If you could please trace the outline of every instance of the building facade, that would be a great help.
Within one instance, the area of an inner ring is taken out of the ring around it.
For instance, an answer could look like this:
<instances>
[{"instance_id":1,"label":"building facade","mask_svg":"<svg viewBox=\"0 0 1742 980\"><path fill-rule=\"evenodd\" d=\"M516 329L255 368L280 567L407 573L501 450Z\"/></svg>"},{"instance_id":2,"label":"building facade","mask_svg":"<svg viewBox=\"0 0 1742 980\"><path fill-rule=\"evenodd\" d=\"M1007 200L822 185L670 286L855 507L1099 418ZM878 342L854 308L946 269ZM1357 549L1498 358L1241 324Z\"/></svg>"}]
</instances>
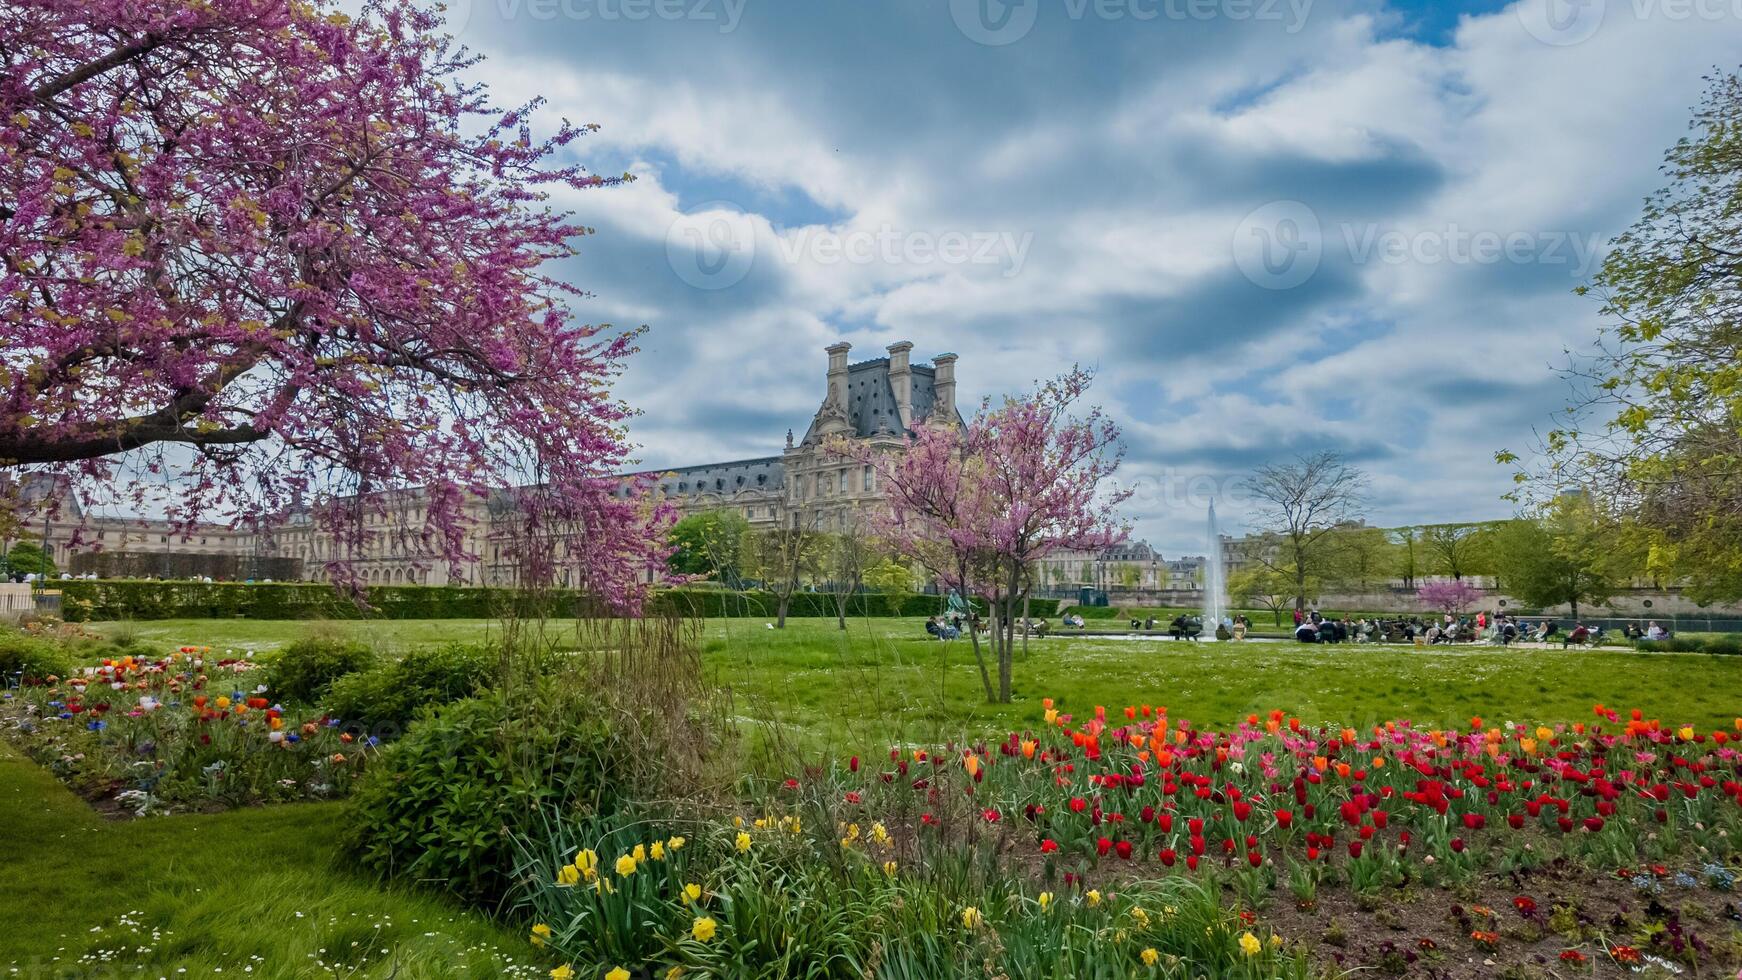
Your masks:
<instances>
[{"instance_id":1,"label":"building facade","mask_svg":"<svg viewBox=\"0 0 1742 980\"><path fill-rule=\"evenodd\" d=\"M469 502L465 550L475 558L456 569L440 560L424 536L424 500L415 489L378 494L365 510L366 543L355 549L322 528L308 509L294 511L279 525L261 534L214 525L178 534L166 522L83 515L69 492L41 532L26 529L30 538L44 540L60 569L167 576L197 564L213 578L325 578L332 563L344 563L367 584L507 585L519 578L514 543L515 491L504 490ZM767 456L627 475L624 480L652 478L655 491L682 515L719 510L737 511L755 528L846 529L882 499L872 468L828 453L824 443L837 435L887 449L901 448L915 424L941 416L957 423L955 353L942 353L923 364L912 360L913 343L904 341L887 346L883 356L852 363L847 342L828 346L823 398L799 439L788 429L784 446ZM38 487L19 513L37 515L45 488ZM167 560L170 554L207 556L205 561ZM557 585L568 585L561 568L559 543Z\"/></svg>"}]
</instances>

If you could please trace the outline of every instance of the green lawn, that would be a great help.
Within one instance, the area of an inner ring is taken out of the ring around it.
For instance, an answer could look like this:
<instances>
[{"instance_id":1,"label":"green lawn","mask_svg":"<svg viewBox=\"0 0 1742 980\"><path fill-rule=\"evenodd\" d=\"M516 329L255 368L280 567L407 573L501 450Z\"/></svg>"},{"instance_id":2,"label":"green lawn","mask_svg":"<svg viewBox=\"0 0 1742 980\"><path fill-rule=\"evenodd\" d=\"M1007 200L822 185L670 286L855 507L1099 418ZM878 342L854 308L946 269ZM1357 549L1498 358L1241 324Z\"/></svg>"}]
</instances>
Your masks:
<instances>
[{"instance_id":1,"label":"green lawn","mask_svg":"<svg viewBox=\"0 0 1742 980\"><path fill-rule=\"evenodd\" d=\"M1058 636L1032 642L1016 668L1017 704L985 705L967 641L944 644L925 637L920 620L850 619L844 633L830 619L791 620L785 630L770 630L761 619L715 619L705 623L703 663L712 678L734 690L737 714L748 726L773 721L797 729L811 746L837 753L874 751L892 739L994 734L1037 722L1042 697L1053 696L1069 711L1147 702L1168 705L1174 716L1217 727L1276 708L1316 720L1362 725L1398 717L1434 724L1466 724L1470 716L1527 721L1583 720L1595 701L1622 708L1636 706L1666 720L1727 727L1742 708L1742 657L1473 647L1301 646L1290 643L1196 644ZM125 628L164 644L195 643L269 651L317 626L302 622L182 620L94 626L104 632ZM500 631L500 624L482 620L321 623L318 628L344 629L388 650L439 640L478 640ZM544 628L559 643L573 634L573 623L551 622Z\"/></svg>"},{"instance_id":2,"label":"green lawn","mask_svg":"<svg viewBox=\"0 0 1742 980\"><path fill-rule=\"evenodd\" d=\"M159 976L220 973L265 977L544 977L545 966L533 966L526 938L445 903L440 897L387 889L338 867L333 841L342 812L337 804L297 805L121 822L103 820L47 773L0 743L0 826L6 850L0 882L0 975L31 977Z\"/></svg>"}]
</instances>

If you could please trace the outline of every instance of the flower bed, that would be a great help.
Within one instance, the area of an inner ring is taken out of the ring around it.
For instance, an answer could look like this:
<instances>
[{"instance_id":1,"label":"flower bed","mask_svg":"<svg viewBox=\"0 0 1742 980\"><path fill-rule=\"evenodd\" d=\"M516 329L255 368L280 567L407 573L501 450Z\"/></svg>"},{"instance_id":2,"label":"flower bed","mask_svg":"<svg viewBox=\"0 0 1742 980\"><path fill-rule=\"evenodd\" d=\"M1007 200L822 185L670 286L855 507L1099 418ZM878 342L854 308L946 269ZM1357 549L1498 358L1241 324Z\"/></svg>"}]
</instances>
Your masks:
<instances>
[{"instance_id":1,"label":"flower bed","mask_svg":"<svg viewBox=\"0 0 1742 980\"><path fill-rule=\"evenodd\" d=\"M163 658L111 658L62 678L51 676L6 693L0 704L0 730L32 758L99 805L117 813L145 813L345 796L361 769L367 744L338 729L338 720L288 708L270 698L251 655L215 654L206 647L183 647Z\"/></svg>"},{"instance_id":2,"label":"flower bed","mask_svg":"<svg viewBox=\"0 0 1742 980\"><path fill-rule=\"evenodd\" d=\"M694 967L730 974L789 941L854 973L898 961L892 975L946 975L972 962L1016 974L1274 976L1309 958L1331 973L1356 968L1429 976L1528 976L1735 971L1742 944L1734 898L1736 837L1742 830L1742 766L1731 731L1698 731L1595 707L1593 722L1542 726L1472 722L1453 732L1392 721L1366 730L1309 726L1280 712L1250 718L1230 732L1205 731L1149 705L1075 718L1048 703L1043 727L995 742L937 748L897 746L873 765L858 760L789 779L736 821L689 826L704 846L681 851L619 834L555 838L527 862L531 910L543 928L535 940L565 955L581 975ZM1189 906L1191 927L1173 924Z\"/></svg>"}]
</instances>

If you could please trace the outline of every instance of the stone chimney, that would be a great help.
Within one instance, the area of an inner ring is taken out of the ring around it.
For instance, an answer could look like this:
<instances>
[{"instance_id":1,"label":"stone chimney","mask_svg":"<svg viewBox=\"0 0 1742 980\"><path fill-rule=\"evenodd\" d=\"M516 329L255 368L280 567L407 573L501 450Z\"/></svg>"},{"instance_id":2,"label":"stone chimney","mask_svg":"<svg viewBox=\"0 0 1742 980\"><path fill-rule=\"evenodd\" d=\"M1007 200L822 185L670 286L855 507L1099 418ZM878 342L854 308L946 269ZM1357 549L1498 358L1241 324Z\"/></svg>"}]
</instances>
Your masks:
<instances>
[{"instance_id":1,"label":"stone chimney","mask_svg":"<svg viewBox=\"0 0 1742 980\"><path fill-rule=\"evenodd\" d=\"M910 342L902 341L887 347L889 358L889 378L900 424L904 430L912 426L912 379L910 363L910 353L914 345Z\"/></svg>"},{"instance_id":2,"label":"stone chimney","mask_svg":"<svg viewBox=\"0 0 1742 980\"><path fill-rule=\"evenodd\" d=\"M932 358L935 371L933 384L934 388L933 414L939 419L946 422L953 422L956 414L955 388L956 384L954 372L958 356L954 353L944 353Z\"/></svg>"},{"instance_id":3,"label":"stone chimney","mask_svg":"<svg viewBox=\"0 0 1742 980\"><path fill-rule=\"evenodd\" d=\"M851 349L851 344L844 342L839 342L824 349L829 357L827 377L828 389L828 402L841 412L846 414L849 404L848 381L848 353Z\"/></svg>"}]
</instances>

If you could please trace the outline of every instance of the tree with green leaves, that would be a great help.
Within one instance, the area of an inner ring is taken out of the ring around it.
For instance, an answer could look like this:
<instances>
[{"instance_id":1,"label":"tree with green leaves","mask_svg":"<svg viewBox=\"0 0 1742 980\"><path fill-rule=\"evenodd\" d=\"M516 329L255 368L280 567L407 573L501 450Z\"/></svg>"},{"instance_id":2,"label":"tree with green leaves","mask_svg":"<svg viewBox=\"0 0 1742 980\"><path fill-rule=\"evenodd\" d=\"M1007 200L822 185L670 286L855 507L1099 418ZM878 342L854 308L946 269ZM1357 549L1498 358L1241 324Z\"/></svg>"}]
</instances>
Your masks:
<instances>
[{"instance_id":1,"label":"tree with green leaves","mask_svg":"<svg viewBox=\"0 0 1742 980\"><path fill-rule=\"evenodd\" d=\"M1528 605L1543 607L1567 604L1574 619L1578 619L1581 605L1603 604L1623 587L1639 565L1639 555L1626 528L1603 507L1582 494L1568 493L1545 505L1539 514L1502 523L1495 532L1494 547L1496 565L1507 592Z\"/></svg>"},{"instance_id":2,"label":"tree with green leaves","mask_svg":"<svg viewBox=\"0 0 1742 980\"><path fill-rule=\"evenodd\" d=\"M1332 560L1327 563L1332 584L1359 592L1364 592L1383 585L1390 579L1390 569L1395 563L1393 557L1394 547L1384 529L1364 527L1345 527L1334 530L1330 536Z\"/></svg>"},{"instance_id":3,"label":"tree with green leaves","mask_svg":"<svg viewBox=\"0 0 1742 980\"><path fill-rule=\"evenodd\" d=\"M865 571L864 580L867 587L881 593L910 593L915 591L914 574L908 566L895 557L887 557L874 563Z\"/></svg>"},{"instance_id":4,"label":"tree with green leaves","mask_svg":"<svg viewBox=\"0 0 1742 980\"><path fill-rule=\"evenodd\" d=\"M1277 627L1283 624L1283 611L1293 605L1295 596L1292 591L1294 580L1291 574L1261 565L1255 565L1230 574L1226 585L1228 596L1237 603L1246 604L1268 609L1273 612Z\"/></svg>"},{"instance_id":5,"label":"tree with green leaves","mask_svg":"<svg viewBox=\"0 0 1742 980\"><path fill-rule=\"evenodd\" d=\"M1615 241L1589 290L1602 300L1602 313L1611 320L1591 355L1577 358L1568 372L1575 387L1575 404L1543 441L1540 464L1527 464L1519 471L1517 499L1541 501L1569 487L1584 488L1632 515L1645 535L1653 573L1686 579L1696 599L1742 598L1742 77L1733 72L1708 79L1706 94L1694 110L1689 133L1666 152L1663 169L1668 184L1647 199L1638 221ZM1501 463L1519 464L1518 455L1506 450L1496 455Z\"/></svg>"},{"instance_id":6,"label":"tree with green leaves","mask_svg":"<svg viewBox=\"0 0 1742 980\"><path fill-rule=\"evenodd\" d=\"M1467 575L1488 574L1492 566L1489 555L1493 527L1491 523L1452 523L1425 526L1419 529L1422 547L1426 555L1429 569L1434 573L1449 576L1460 581Z\"/></svg>"},{"instance_id":7,"label":"tree with green leaves","mask_svg":"<svg viewBox=\"0 0 1742 980\"><path fill-rule=\"evenodd\" d=\"M734 590L740 586L741 574L740 547L749 528L749 522L735 510L721 509L690 515L675 523L667 537L673 550L668 560L671 571L682 575L707 576Z\"/></svg>"},{"instance_id":8,"label":"tree with green leaves","mask_svg":"<svg viewBox=\"0 0 1742 980\"><path fill-rule=\"evenodd\" d=\"M820 568L828 589L834 599L838 628L846 630L846 614L852 599L865 588L867 574L885 552L857 521L849 520L839 532L825 536L819 547Z\"/></svg>"},{"instance_id":9,"label":"tree with green leaves","mask_svg":"<svg viewBox=\"0 0 1742 980\"><path fill-rule=\"evenodd\" d=\"M58 573L58 568L40 545L32 541L20 541L12 545L4 560L6 573L19 575L34 574L41 576L51 576Z\"/></svg>"}]
</instances>

